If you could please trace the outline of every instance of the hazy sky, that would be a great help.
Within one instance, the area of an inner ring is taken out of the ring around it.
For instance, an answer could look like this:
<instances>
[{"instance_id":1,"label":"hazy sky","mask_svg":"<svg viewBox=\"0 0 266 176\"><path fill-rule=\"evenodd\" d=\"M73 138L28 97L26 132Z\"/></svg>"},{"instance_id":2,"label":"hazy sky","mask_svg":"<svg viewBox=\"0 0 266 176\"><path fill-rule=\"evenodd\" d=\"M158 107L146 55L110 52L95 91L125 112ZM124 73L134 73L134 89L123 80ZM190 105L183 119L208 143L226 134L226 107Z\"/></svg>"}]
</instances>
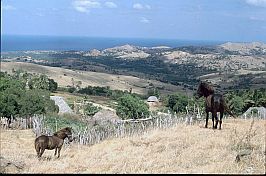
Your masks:
<instances>
[{"instance_id":1,"label":"hazy sky","mask_svg":"<svg viewBox=\"0 0 266 176\"><path fill-rule=\"evenodd\" d=\"M108 37L152 38L182 39L197 40L244 41L242 42L259 41L266 42L266 0L1 0L2 18L2 34L19 34L42 35L79 36Z\"/></svg>"}]
</instances>

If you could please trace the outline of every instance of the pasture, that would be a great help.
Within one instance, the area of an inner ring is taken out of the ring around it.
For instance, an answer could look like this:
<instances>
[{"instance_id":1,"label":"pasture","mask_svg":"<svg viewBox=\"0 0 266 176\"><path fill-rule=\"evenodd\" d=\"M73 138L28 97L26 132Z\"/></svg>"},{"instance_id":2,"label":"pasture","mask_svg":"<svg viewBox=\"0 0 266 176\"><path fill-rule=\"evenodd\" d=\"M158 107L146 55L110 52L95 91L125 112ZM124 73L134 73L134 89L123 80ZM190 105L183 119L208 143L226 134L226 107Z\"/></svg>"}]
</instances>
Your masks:
<instances>
[{"instance_id":1,"label":"pasture","mask_svg":"<svg viewBox=\"0 0 266 176\"><path fill-rule=\"evenodd\" d=\"M46 150L39 162L34 147L35 134L30 130L5 130L1 129L1 160L5 159L16 166L11 167L12 164L5 166L1 165L1 172L12 173L211 173L244 174L248 173L257 174L265 174L265 148L266 138L265 134L266 120L258 120L228 119L224 119L222 130L213 130L211 126L204 128L204 121L194 125L186 125L181 123L166 129L156 129L150 130L141 135L135 135L131 137L108 139L100 143L91 146L72 143L68 145L64 144L62 149L60 158L53 157L54 151Z\"/></svg>"}]
</instances>

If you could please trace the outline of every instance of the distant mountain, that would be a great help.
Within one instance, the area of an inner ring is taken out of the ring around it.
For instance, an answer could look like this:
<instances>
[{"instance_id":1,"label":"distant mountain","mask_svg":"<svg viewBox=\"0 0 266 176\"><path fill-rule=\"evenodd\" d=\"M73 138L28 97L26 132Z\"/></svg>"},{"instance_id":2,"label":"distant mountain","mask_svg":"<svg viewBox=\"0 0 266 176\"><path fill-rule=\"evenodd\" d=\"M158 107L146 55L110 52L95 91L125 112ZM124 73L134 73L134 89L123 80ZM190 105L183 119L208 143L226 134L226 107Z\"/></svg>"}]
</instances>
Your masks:
<instances>
[{"instance_id":1,"label":"distant mountain","mask_svg":"<svg viewBox=\"0 0 266 176\"><path fill-rule=\"evenodd\" d=\"M165 46L151 47L141 47L128 44L100 50L95 49L87 51L34 51L30 52L26 51L7 54L3 52L1 56L5 61L17 61L37 63L49 66L53 66L71 69L106 73L113 74L120 74L134 76L142 78L155 79L160 81L177 85L184 85L190 88L198 83L198 79L211 79L219 85L221 81L223 85L234 86L242 85L242 87L249 87L254 85L261 88L265 84L266 70L266 44L258 42L248 43L232 43L228 42L220 45L206 46L185 46L173 48ZM45 58L43 61L39 58Z\"/></svg>"},{"instance_id":2,"label":"distant mountain","mask_svg":"<svg viewBox=\"0 0 266 176\"><path fill-rule=\"evenodd\" d=\"M119 46L111 48L108 48L101 51L94 49L82 55L85 56L110 56L123 59L144 59L152 55L148 52L151 50L161 50L168 49L171 47L162 46L147 48L149 47L142 47L130 45L126 44L126 45Z\"/></svg>"},{"instance_id":3,"label":"distant mountain","mask_svg":"<svg viewBox=\"0 0 266 176\"><path fill-rule=\"evenodd\" d=\"M228 42L218 46L220 47L227 51L234 52L237 54L244 55L251 55L266 54L266 44L264 43L259 42L245 43L234 43Z\"/></svg>"}]
</instances>

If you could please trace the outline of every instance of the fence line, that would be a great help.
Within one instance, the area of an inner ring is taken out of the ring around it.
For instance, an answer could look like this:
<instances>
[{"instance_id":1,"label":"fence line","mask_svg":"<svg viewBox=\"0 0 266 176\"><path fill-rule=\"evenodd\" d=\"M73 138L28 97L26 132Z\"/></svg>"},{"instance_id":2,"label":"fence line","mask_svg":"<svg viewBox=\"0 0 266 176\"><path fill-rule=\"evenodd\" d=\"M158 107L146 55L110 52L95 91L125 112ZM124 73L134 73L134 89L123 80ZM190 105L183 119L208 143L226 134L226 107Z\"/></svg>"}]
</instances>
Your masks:
<instances>
[{"instance_id":1,"label":"fence line","mask_svg":"<svg viewBox=\"0 0 266 176\"><path fill-rule=\"evenodd\" d=\"M144 119L131 119L118 121L117 123L104 126L95 126L89 129L88 127L83 130L79 129L74 129L73 132L74 142L84 145L92 145L100 142L106 139L115 138L121 138L128 137L136 135L143 134L153 129L165 129L180 123L184 123L188 125L191 125L200 121L195 117L197 116L187 115L180 116L169 114L161 114L157 115L154 115ZM42 134L50 135L53 133L51 130L44 126L44 116L35 116L31 119L33 119L33 130L37 137Z\"/></svg>"},{"instance_id":2,"label":"fence line","mask_svg":"<svg viewBox=\"0 0 266 176\"><path fill-rule=\"evenodd\" d=\"M80 129L73 129L74 142L84 145L92 145L100 142L106 139L115 138L121 138L128 137L136 135L143 134L153 129L165 129L182 123L188 125L192 125L200 122L205 119L205 117L201 118L201 116L197 113L185 114L181 115L166 113L156 113L158 114L153 114L149 117L144 119L135 119L121 120L115 123L110 123L109 125L95 126L91 128L86 127L84 130ZM34 133L35 133L36 137L43 134L47 135L51 135L55 132L44 124L45 115L34 115L27 120L22 118L11 119L10 125L7 118L1 117L1 128L7 129L8 127L19 129L25 129L32 128ZM251 116L238 116L244 119L253 118L254 114ZM256 118L261 119L258 114ZM59 125L55 124L56 128ZM224 118L228 118L226 115Z\"/></svg>"}]
</instances>

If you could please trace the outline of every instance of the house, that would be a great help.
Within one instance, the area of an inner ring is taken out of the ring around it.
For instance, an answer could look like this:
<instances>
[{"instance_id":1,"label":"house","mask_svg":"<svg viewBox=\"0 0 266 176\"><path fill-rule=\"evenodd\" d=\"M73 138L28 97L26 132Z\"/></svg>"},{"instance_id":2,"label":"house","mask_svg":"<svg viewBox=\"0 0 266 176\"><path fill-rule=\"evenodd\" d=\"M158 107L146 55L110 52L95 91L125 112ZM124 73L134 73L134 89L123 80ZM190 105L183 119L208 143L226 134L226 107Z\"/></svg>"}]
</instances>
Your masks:
<instances>
[{"instance_id":1,"label":"house","mask_svg":"<svg viewBox=\"0 0 266 176\"><path fill-rule=\"evenodd\" d=\"M150 96L149 98L148 96L147 102L151 102L155 103L159 102L158 98L155 96Z\"/></svg>"},{"instance_id":2,"label":"house","mask_svg":"<svg viewBox=\"0 0 266 176\"><path fill-rule=\"evenodd\" d=\"M250 117L257 117L262 119L266 119L266 108L264 107L251 107L241 116L245 118Z\"/></svg>"},{"instance_id":3,"label":"house","mask_svg":"<svg viewBox=\"0 0 266 176\"><path fill-rule=\"evenodd\" d=\"M156 96L150 96L147 100L147 104L149 105L149 109L152 110L156 110L159 106L160 108L161 104Z\"/></svg>"}]
</instances>

